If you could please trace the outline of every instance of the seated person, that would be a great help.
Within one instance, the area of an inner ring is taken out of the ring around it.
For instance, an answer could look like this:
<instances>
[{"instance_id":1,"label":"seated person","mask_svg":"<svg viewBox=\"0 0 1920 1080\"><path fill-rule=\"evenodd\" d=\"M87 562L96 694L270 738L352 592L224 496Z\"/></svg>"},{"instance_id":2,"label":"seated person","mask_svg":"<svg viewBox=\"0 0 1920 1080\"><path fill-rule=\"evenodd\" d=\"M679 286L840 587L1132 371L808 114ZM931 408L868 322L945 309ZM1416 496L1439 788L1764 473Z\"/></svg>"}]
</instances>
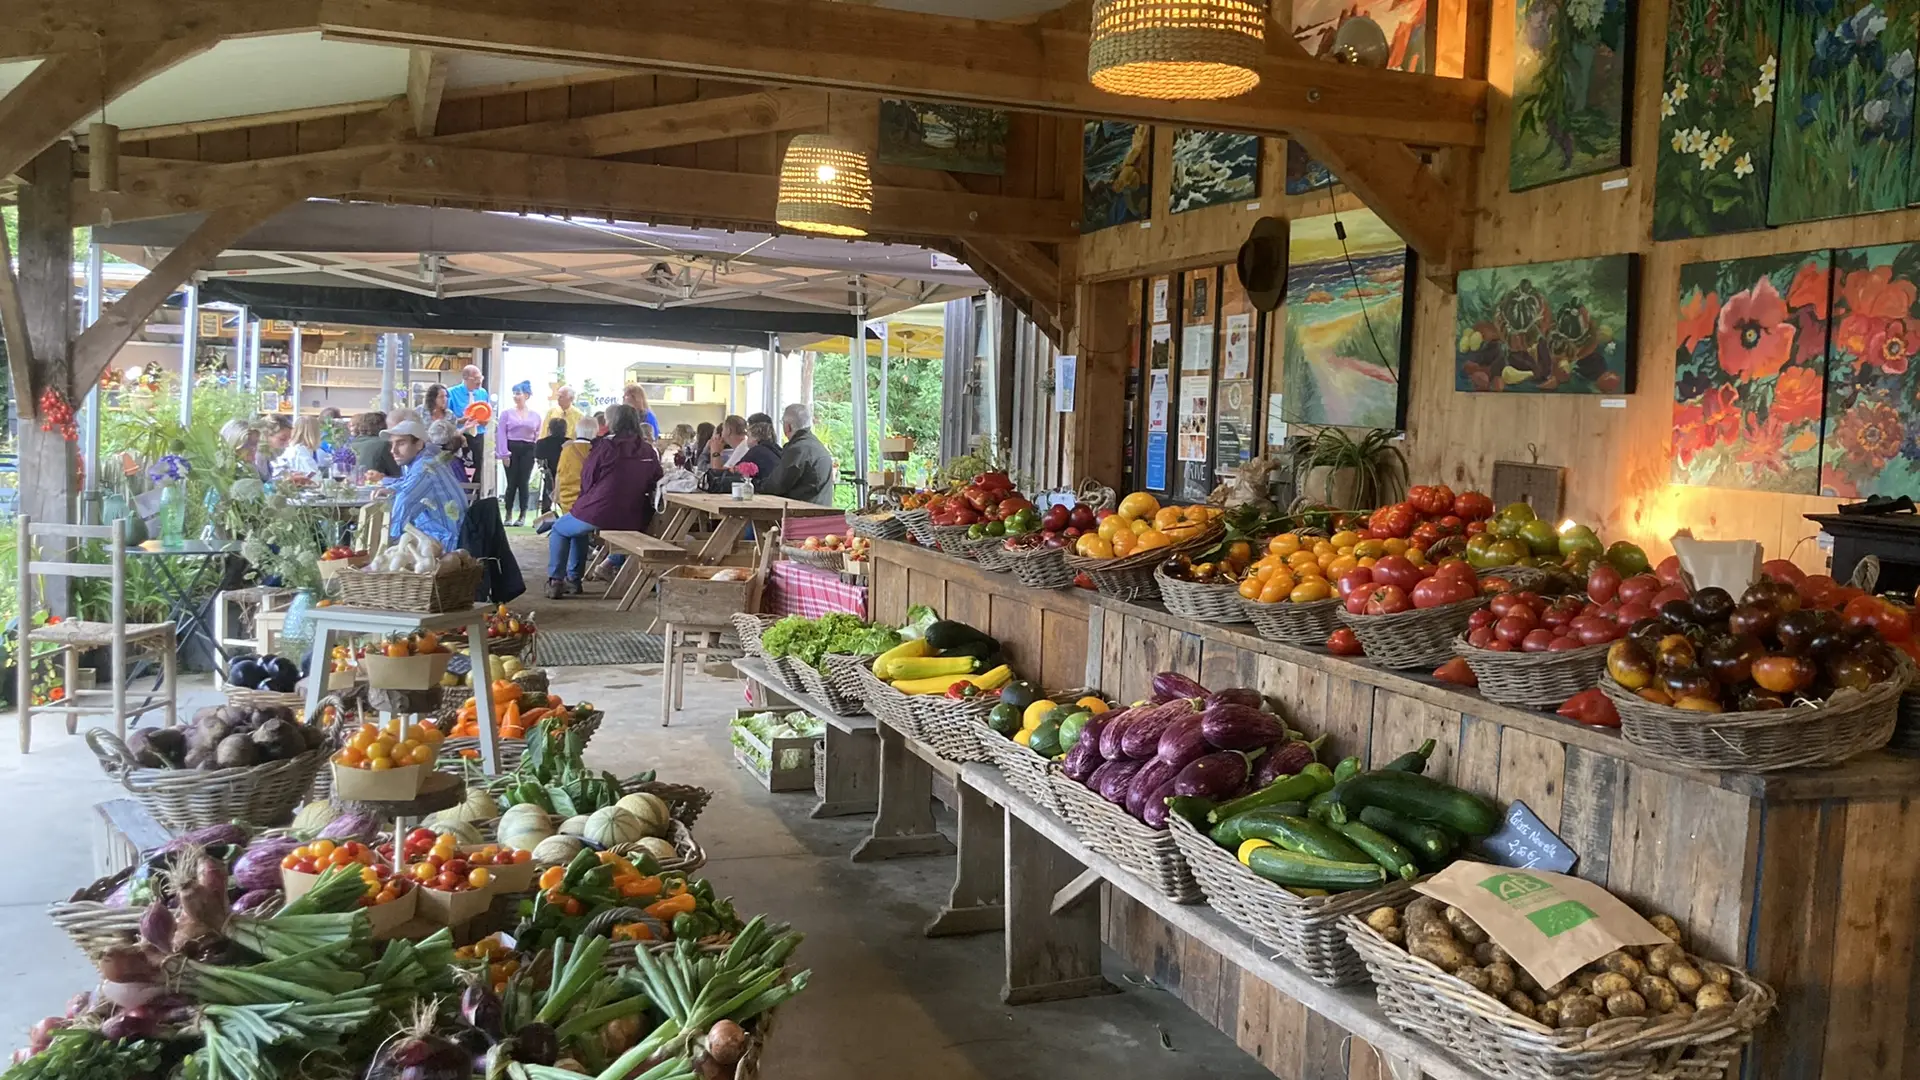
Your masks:
<instances>
[{"instance_id":1,"label":"seated person","mask_svg":"<svg viewBox=\"0 0 1920 1080\"><path fill-rule=\"evenodd\" d=\"M386 417L384 413L374 411L358 414L352 422L352 438L349 446L355 456L357 473L376 472L387 478L400 477L402 469L393 456L388 441L380 435L386 428Z\"/></svg>"},{"instance_id":2,"label":"seated person","mask_svg":"<svg viewBox=\"0 0 1920 1080\"><path fill-rule=\"evenodd\" d=\"M429 441L427 428L416 420L407 420L381 432L388 438L390 451L403 470L401 477L383 481L382 489L393 497L389 537L398 540L408 525L414 526L440 543L445 552L458 548L460 527L468 506L465 494L448 460L449 454Z\"/></svg>"},{"instance_id":3,"label":"seated person","mask_svg":"<svg viewBox=\"0 0 1920 1080\"><path fill-rule=\"evenodd\" d=\"M553 523L550 539L549 571L545 594L550 600L581 593L588 548L588 535L595 530L643 531L651 520L654 489L663 474L658 456L644 432L644 422L634 407L623 404L609 407L609 437L595 441L580 473L580 492L569 513Z\"/></svg>"},{"instance_id":4,"label":"seated person","mask_svg":"<svg viewBox=\"0 0 1920 1080\"><path fill-rule=\"evenodd\" d=\"M540 511L543 516L553 508L556 490L558 468L563 448L568 440L568 425L566 420L556 417L546 422L546 434L535 443L535 459L540 467L543 481L540 502Z\"/></svg>"},{"instance_id":5,"label":"seated person","mask_svg":"<svg viewBox=\"0 0 1920 1080\"><path fill-rule=\"evenodd\" d=\"M832 506L836 475L831 454L812 432L812 409L805 404L795 403L784 408L782 421L786 436L779 467L771 477L763 476L755 479L756 493L781 496L825 506Z\"/></svg>"},{"instance_id":6,"label":"seated person","mask_svg":"<svg viewBox=\"0 0 1920 1080\"><path fill-rule=\"evenodd\" d=\"M319 416L307 416L299 419L291 428L288 442L273 464L273 479L282 480L295 475L318 478L321 472L319 453L322 435L322 426Z\"/></svg>"}]
</instances>

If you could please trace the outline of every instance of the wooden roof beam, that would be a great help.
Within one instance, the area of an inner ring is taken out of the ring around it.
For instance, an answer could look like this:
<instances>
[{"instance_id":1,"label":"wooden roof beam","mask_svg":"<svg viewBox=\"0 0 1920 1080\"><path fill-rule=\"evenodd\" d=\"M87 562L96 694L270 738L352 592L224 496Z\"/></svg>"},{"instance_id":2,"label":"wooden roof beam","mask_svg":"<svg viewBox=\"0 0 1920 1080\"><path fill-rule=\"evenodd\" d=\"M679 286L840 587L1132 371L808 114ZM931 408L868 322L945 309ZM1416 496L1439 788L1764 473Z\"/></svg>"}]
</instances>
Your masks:
<instances>
[{"instance_id":1,"label":"wooden roof beam","mask_svg":"<svg viewBox=\"0 0 1920 1080\"><path fill-rule=\"evenodd\" d=\"M92 56L97 80L100 46L138 45L147 51L169 42L205 38L232 38L313 30L318 27L318 0L0 0L0 62L66 53Z\"/></svg>"},{"instance_id":2,"label":"wooden roof beam","mask_svg":"<svg viewBox=\"0 0 1920 1080\"><path fill-rule=\"evenodd\" d=\"M22 420L36 419L38 406L34 382L31 344L27 331L27 322L18 282L13 266L11 247L4 229L0 229L0 334L4 335L7 351L8 371L15 400L15 410Z\"/></svg>"},{"instance_id":3,"label":"wooden roof beam","mask_svg":"<svg viewBox=\"0 0 1920 1080\"><path fill-rule=\"evenodd\" d=\"M0 101L0 176L12 175L84 119L137 84L214 45L215 37L202 34L153 45L114 45L100 51L66 54L43 61Z\"/></svg>"},{"instance_id":4,"label":"wooden roof beam","mask_svg":"<svg viewBox=\"0 0 1920 1080\"><path fill-rule=\"evenodd\" d=\"M785 88L563 120L539 122L435 137L436 144L576 157L602 157L716 140L818 128L828 123L827 93L815 89Z\"/></svg>"},{"instance_id":5,"label":"wooden roof beam","mask_svg":"<svg viewBox=\"0 0 1920 1080\"><path fill-rule=\"evenodd\" d=\"M410 51L406 93L414 134L418 138L428 138L435 134L443 96L445 92L449 62L446 55L431 49L415 49Z\"/></svg>"},{"instance_id":6,"label":"wooden roof beam","mask_svg":"<svg viewBox=\"0 0 1920 1080\"><path fill-rule=\"evenodd\" d=\"M981 21L816 0L551 0L532 7L519 0L319 0L323 32L335 38L388 44L465 50L581 64L633 68L791 85L808 85L1072 116L1183 124L1279 136L1298 130L1440 145L1482 145L1487 83L1330 63L1270 50L1258 89L1236 98L1210 102L1152 100L1108 94L1092 88L1086 74L1087 33L1079 29Z\"/></svg>"}]
</instances>

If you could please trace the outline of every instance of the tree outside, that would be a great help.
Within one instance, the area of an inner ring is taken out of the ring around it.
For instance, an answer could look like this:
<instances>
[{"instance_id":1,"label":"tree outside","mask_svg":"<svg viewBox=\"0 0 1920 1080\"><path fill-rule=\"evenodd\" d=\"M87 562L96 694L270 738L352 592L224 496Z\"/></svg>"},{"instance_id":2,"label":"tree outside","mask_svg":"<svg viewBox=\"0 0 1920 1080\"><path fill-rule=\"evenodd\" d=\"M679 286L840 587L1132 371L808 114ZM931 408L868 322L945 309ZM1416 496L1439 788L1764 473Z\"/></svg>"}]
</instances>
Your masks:
<instances>
[{"instance_id":1,"label":"tree outside","mask_svg":"<svg viewBox=\"0 0 1920 1080\"><path fill-rule=\"evenodd\" d=\"M888 430L881 430L879 407L880 362L871 357L868 364L868 420L870 467L881 468L880 450L882 435L909 435L917 442L912 457L903 464L906 477L917 484L937 465L944 389L944 361L940 359L892 358L888 365ZM817 353L814 365L815 432L843 472L855 467L850 359L847 353ZM836 486L836 505L853 509L855 492L850 484Z\"/></svg>"}]
</instances>

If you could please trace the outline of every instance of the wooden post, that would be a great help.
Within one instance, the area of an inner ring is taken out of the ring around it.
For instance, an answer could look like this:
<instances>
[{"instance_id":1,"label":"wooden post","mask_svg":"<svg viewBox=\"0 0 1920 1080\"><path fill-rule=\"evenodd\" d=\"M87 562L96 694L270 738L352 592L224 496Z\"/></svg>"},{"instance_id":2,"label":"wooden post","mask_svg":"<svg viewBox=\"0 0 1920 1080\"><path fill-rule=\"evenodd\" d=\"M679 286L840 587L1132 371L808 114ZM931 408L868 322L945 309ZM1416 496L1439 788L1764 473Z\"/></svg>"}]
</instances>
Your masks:
<instances>
[{"instance_id":1,"label":"wooden post","mask_svg":"<svg viewBox=\"0 0 1920 1080\"><path fill-rule=\"evenodd\" d=\"M18 289L31 356L32 387L17 387L23 415L37 415L33 397L51 387L74 399L69 351L75 325L71 207L73 164L73 145L63 140L47 148L31 163L31 179L19 192L19 262ZM19 428L20 512L42 522L73 522L71 502L74 489L75 447L58 429L43 432L37 423L25 422ZM66 589L60 579L49 579L46 599L56 612L64 611Z\"/></svg>"},{"instance_id":2,"label":"wooden post","mask_svg":"<svg viewBox=\"0 0 1920 1080\"><path fill-rule=\"evenodd\" d=\"M1090 478L1116 489L1120 488L1126 426L1117 420L1125 415L1125 397L1130 371L1128 282L1106 281L1082 285L1078 306L1085 316L1077 321L1077 397L1068 441L1065 480L1073 485Z\"/></svg>"}]
</instances>

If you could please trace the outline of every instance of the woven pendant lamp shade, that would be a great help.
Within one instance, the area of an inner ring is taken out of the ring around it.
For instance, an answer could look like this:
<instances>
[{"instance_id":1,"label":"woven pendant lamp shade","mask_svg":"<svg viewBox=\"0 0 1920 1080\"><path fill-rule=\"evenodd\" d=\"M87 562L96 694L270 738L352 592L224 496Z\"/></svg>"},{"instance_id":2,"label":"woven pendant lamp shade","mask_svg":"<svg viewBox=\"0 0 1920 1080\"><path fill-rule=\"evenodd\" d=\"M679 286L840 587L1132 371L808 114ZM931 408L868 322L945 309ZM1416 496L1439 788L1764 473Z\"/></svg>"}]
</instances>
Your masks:
<instances>
[{"instance_id":1,"label":"woven pendant lamp shade","mask_svg":"<svg viewBox=\"0 0 1920 1080\"><path fill-rule=\"evenodd\" d=\"M780 226L808 232L840 236L866 236L872 209L872 179L866 155L827 135L798 135L791 140L782 163L775 220Z\"/></svg>"},{"instance_id":2,"label":"woven pendant lamp shade","mask_svg":"<svg viewBox=\"0 0 1920 1080\"><path fill-rule=\"evenodd\" d=\"M1096 0L1092 14L1088 64L1090 81L1098 89L1122 95L1172 100L1219 99L1246 93L1258 85L1266 16L1265 0Z\"/></svg>"}]
</instances>

